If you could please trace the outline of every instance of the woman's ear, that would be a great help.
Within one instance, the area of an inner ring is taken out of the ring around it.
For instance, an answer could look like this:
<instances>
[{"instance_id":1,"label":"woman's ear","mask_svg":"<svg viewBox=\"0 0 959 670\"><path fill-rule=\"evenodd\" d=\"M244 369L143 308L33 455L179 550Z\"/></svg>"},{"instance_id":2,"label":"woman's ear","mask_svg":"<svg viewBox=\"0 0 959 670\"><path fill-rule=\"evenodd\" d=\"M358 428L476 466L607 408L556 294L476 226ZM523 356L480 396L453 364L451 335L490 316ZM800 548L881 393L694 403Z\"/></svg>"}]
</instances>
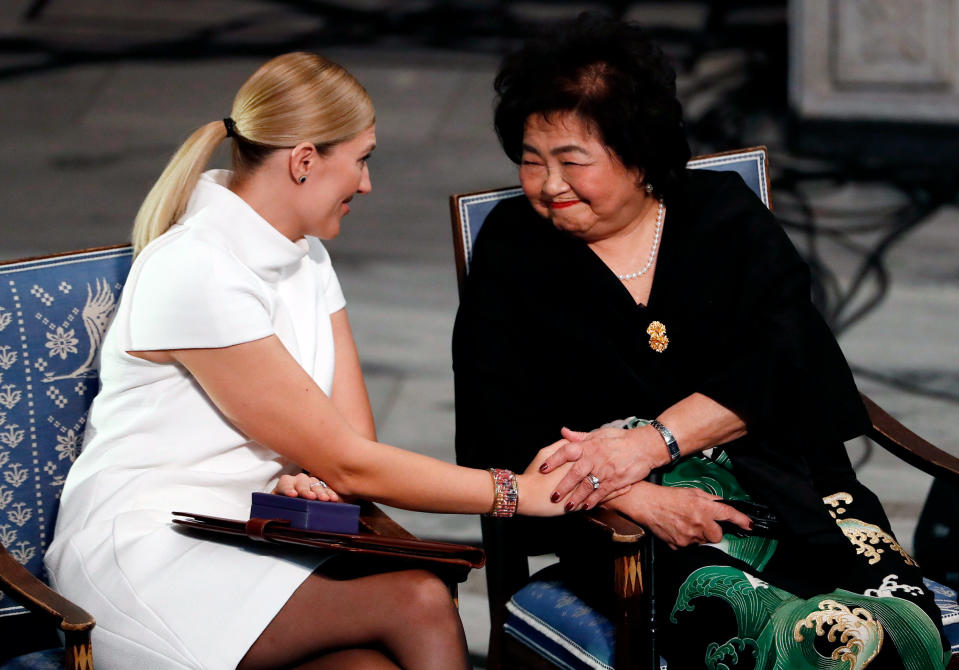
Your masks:
<instances>
[{"instance_id":1,"label":"woman's ear","mask_svg":"<svg viewBox=\"0 0 959 670\"><path fill-rule=\"evenodd\" d=\"M635 177L636 183L638 188L643 188L645 184L646 174L644 170L638 167L630 168L630 169Z\"/></svg>"},{"instance_id":2,"label":"woman's ear","mask_svg":"<svg viewBox=\"0 0 959 670\"><path fill-rule=\"evenodd\" d=\"M291 149L289 164L290 175L294 182L301 184L305 183L309 178L312 172L315 177L318 166L318 153L314 144L307 142L301 142Z\"/></svg>"}]
</instances>

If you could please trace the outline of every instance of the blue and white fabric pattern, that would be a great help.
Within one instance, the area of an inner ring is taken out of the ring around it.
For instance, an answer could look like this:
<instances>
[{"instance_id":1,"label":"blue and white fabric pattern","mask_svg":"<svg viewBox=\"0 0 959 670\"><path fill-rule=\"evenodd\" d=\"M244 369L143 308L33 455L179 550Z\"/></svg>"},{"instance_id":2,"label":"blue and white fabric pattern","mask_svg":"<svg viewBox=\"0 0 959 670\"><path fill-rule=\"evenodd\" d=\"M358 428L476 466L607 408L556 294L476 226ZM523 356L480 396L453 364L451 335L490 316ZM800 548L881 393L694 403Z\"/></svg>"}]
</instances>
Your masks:
<instances>
[{"instance_id":1,"label":"blue and white fabric pattern","mask_svg":"<svg viewBox=\"0 0 959 670\"><path fill-rule=\"evenodd\" d=\"M959 654L959 604L957 591L925 577L924 582L927 588L933 592L935 601L941 612L943 629L946 636L950 643L953 654Z\"/></svg>"},{"instance_id":2,"label":"blue and white fabric pattern","mask_svg":"<svg viewBox=\"0 0 959 670\"><path fill-rule=\"evenodd\" d=\"M88 407L98 388L98 356L104 333L112 317L131 262L132 248L124 247L64 255L0 266L0 543L37 578L47 580L42 558L53 532L59 496L67 472L79 453ZM23 614L24 609L5 596L0 597L0 616Z\"/></svg>"}]
</instances>

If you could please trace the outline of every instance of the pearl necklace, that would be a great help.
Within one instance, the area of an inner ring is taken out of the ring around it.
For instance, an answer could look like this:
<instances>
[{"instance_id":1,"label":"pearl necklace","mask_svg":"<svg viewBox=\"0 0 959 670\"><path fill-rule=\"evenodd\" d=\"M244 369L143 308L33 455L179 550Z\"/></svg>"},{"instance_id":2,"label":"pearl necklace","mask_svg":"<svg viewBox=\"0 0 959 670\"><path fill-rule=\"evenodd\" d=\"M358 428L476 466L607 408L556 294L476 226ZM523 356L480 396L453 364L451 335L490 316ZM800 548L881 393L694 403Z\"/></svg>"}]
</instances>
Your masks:
<instances>
[{"instance_id":1,"label":"pearl necklace","mask_svg":"<svg viewBox=\"0 0 959 670\"><path fill-rule=\"evenodd\" d=\"M655 259L660 240L662 223L664 218L665 208L663 199L659 198L654 240L653 241L649 257L644 267L640 270L632 273L616 275L619 280L626 281L642 276L650 269Z\"/></svg>"}]
</instances>

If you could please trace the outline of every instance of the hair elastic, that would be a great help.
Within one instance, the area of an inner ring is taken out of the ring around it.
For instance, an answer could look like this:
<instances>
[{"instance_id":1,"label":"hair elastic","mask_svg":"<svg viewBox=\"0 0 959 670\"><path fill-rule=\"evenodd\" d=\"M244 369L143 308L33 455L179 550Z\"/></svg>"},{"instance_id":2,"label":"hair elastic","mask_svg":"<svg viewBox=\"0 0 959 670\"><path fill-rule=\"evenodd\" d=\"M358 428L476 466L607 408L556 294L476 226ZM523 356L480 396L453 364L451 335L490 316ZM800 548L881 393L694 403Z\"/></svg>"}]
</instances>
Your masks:
<instances>
[{"instance_id":1,"label":"hair elastic","mask_svg":"<svg viewBox=\"0 0 959 670\"><path fill-rule=\"evenodd\" d=\"M238 137L235 129L236 123L231 117L227 117L222 120L226 130L226 138L234 137L232 138Z\"/></svg>"}]
</instances>

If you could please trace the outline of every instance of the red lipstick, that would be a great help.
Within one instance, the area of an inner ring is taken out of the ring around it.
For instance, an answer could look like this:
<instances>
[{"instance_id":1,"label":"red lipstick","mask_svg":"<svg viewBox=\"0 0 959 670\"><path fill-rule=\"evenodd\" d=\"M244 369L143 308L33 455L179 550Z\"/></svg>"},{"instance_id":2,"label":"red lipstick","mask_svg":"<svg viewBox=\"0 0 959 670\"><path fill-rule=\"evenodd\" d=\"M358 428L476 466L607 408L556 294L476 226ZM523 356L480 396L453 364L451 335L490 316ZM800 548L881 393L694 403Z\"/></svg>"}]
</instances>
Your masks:
<instances>
[{"instance_id":1,"label":"red lipstick","mask_svg":"<svg viewBox=\"0 0 959 670\"><path fill-rule=\"evenodd\" d=\"M568 207L572 206L581 202L580 200L566 200L562 201L551 201L547 203L547 207L551 209L559 209Z\"/></svg>"}]
</instances>

